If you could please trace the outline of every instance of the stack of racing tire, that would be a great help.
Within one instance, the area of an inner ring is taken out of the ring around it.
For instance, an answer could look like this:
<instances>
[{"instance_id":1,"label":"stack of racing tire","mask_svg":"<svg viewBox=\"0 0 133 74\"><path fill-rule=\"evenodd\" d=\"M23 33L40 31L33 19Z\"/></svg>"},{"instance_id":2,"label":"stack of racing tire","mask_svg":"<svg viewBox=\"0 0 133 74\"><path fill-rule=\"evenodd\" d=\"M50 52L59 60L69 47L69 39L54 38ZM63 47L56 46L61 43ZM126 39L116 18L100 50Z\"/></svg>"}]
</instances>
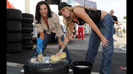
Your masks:
<instances>
[{"instance_id":1,"label":"stack of racing tire","mask_svg":"<svg viewBox=\"0 0 133 74\"><path fill-rule=\"evenodd\" d=\"M22 45L24 50L29 50L33 48L32 34L33 30L33 23L32 25L33 21L33 15L28 13L22 13Z\"/></svg>"},{"instance_id":2,"label":"stack of racing tire","mask_svg":"<svg viewBox=\"0 0 133 74\"><path fill-rule=\"evenodd\" d=\"M6 40L7 45L6 48L7 52L13 53L16 52L21 52L22 50L22 41L21 43L22 39L22 32L21 34L22 30L22 26L21 22L22 18L22 12L20 10L11 8L7 8L7 22L6 29L7 33L6 36L7 42Z\"/></svg>"}]
</instances>

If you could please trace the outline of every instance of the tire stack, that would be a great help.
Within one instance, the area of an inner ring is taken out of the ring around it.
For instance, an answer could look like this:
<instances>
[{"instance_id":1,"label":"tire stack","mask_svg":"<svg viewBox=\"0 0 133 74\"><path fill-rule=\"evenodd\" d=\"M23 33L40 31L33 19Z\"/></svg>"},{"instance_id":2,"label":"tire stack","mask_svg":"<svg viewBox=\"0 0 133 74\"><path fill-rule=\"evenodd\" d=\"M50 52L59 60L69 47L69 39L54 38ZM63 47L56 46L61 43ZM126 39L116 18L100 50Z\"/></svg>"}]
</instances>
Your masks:
<instances>
[{"instance_id":1,"label":"tire stack","mask_svg":"<svg viewBox=\"0 0 133 74\"><path fill-rule=\"evenodd\" d=\"M28 50L32 49L33 45L32 37L33 27L33 23L32 25L33 21L33 15L28 13L22 13L22 42L23 48L24 50Z\"/></svg>"},{"instance_id":2,"label":"tire stack","mask_svg":"<svg viewBox=\"0 0 133 74\"><path fill-rule=\"evenodd\" d=\"M6 29L7 33L6 36L7 42L6 40L7 46L6 45L7 52L13 53L16 52L21 52L22 50L22 41L21 43L22 39L22 32L21 34L22 30L22 26L21 22L22 18L22 12L21 11L17 9L7 8L7 22Z\"/></svg>"}]
</instances>

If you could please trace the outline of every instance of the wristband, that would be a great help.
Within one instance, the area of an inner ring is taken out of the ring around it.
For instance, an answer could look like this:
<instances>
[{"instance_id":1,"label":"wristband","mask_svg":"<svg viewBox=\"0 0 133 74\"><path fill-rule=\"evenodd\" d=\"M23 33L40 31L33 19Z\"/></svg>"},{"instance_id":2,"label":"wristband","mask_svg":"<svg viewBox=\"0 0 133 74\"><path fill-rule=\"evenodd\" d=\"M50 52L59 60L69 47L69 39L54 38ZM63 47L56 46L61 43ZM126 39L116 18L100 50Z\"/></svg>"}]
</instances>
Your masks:
<instances>
[{"instance_id":1,"label":"wristband","mask_svg":"<svg viewBox=\"0 0 133 74\"><path fill-rule=\"evenodd\" d=\"M60 49L60 52L63 52L63 49Z\"/></svg>"}]
</instances>

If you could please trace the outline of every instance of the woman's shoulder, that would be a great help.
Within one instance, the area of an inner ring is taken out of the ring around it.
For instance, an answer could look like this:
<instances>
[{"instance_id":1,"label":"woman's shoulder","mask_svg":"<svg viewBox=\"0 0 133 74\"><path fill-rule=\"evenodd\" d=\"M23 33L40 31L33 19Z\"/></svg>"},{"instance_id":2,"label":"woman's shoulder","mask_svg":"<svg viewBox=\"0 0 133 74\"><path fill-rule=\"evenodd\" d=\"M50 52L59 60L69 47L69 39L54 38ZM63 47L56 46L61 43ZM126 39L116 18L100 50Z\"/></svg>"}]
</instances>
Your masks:
<instances>
[{"instance_id":1,"label":"woman's shoulder","mask_svg":"<svg viewBox=\"0 0 133 74\"><path fill-rule=\"evenodd\" d=\"M85 9L81 6L74 6L73 9L73 11L83 9Z\"/></svg>"},{"instance_id":2,"label":"woman's shoulder","mask_svg":"<svg viewBox=\"0 0 133 74\"><path fill-rule=\"evenodd\" d=\"M75 14L79 15L77 14L82 14L83 10L84 12L84 7L80 6L75 6L73 9L74 14L77 15Z\"/></svg>"},{"instance_id":3,"label":"woman's shoulder","mask_svg":"<svg viewBox=\"0 0 133 74\"><path fill-rule=\"evenodd\" d=\"M58 17L57 13L53 12L51 13L52 15L52 17Z\"/></svg>"},{"instance_id":4,"label":"woman's shoulder","mask_svg":"<svg viewBox=\"0 0 133 74\"><path fill-rule=\"evenodd\" d=\"M56 22L60 21L59 20L59 16L56 14L58 13L52 12L51 16L52 14L52 17L48 19L51 21Z\"/></svg>"}]
</instances>

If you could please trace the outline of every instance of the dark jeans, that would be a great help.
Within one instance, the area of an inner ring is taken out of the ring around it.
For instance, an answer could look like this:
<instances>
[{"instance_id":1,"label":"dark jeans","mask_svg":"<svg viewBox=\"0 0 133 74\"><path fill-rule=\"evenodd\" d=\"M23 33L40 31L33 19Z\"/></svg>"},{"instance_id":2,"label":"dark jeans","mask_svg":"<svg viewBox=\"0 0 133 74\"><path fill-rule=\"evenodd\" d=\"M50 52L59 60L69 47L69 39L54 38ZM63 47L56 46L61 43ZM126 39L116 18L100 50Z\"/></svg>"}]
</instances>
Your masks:
<instances>
[{"instance_id":1,"label":"dark jeans","mask_svg":"<svg viewBox=\"0 0 133 74\"><path fill-rule=\"evenodd\" d=\"M43 43L44 46L43 53L46 48L49 41L50 43L53 39L54 41L55 35L55 33L47 34L45 31L44 33L44 37L45 35ZM67 56L66 59L70 62L68 63L72 63L72 62L67 46L64 50L64 53L65 51ZM64 35L62 35L61 38L62 41L64 41ZM37 56L39 54L36 52L35 51L34 56ZM59 45L59 50L61 48Z\"/></svg>"},{"instance_id":2,"label":"dark jeans","mask_svg":"<svg viewBox=\"0 0 133 74\"><path fill-rule=\"evenodd\" d=\"M112 59L113 51L113 35L114 31L113 24L113 20L112 18L109 14L107 15L103 18L99 24L97 24L99 29L100 29L101 32L109 42L108 45L109 46L103 47L102 59L102 62L100 70L100 74L110 74L111 63ZM90 37L88 48L86 55L86 59L85 60L93 64L94 64L94 61L98 51L99 46L101 41L100 39L94 31L92 31Z\"/></svg>"}]
</instances>

